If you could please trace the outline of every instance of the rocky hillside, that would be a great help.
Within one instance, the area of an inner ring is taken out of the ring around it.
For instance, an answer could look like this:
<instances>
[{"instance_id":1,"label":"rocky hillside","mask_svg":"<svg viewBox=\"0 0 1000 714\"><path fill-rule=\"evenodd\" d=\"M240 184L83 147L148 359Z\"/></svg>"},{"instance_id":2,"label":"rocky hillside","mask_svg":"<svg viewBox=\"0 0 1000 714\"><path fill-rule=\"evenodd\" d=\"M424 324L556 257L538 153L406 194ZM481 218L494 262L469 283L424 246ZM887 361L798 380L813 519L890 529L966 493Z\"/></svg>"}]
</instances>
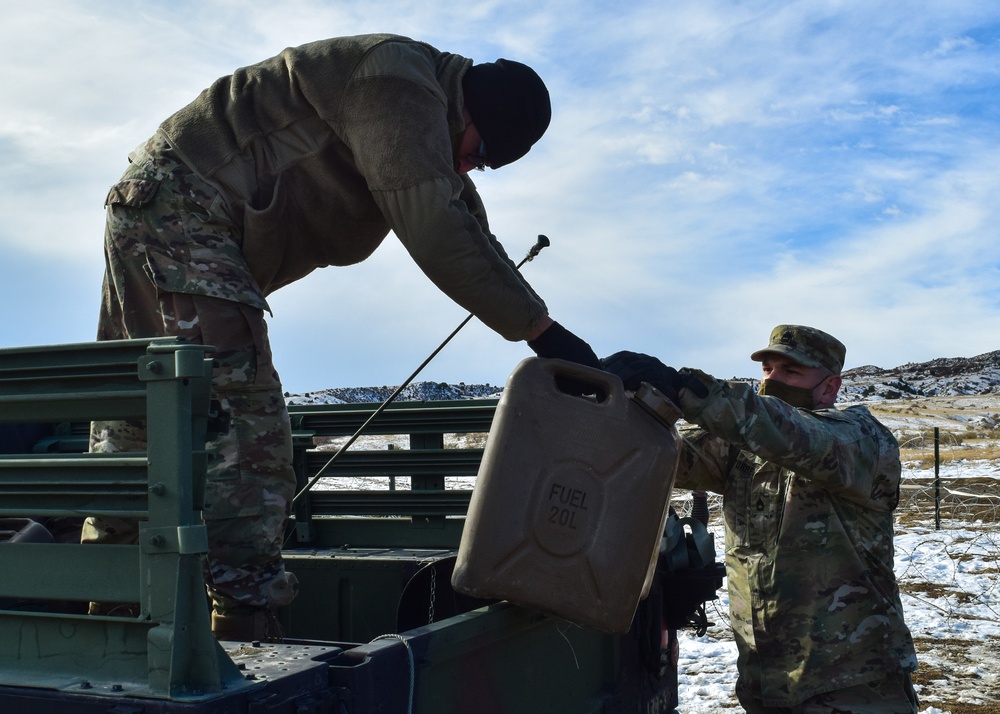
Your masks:
<instances>
[{"instance_id":1,"label":"rocky hillside","mask_svg":"<svg viewBox=\"0 0 1000 714\"><path fill-rule=\"evenodd\" d=\"M928 397L1000 394L1000 349L971 358L940 358L922 363L909 363L893 369L882 369L871 365L845 371L843 395L845 400L862 401L873 399L894 399L918 396Z\"/></svg>"},{"instance_id":2,"label":"rocky hillside","mask_svg":"<svg viewBox=\"0 0 1000 714\"><path fill-rule=\"evenodd\" d=\"M503 388L494 385L482 384L469 385L464 383L452 384L422 381L410 384L401 393L396 401L433 401L498 397ZM376 387L350 387L334 388L300 394L285 394L286 401L291 404L382 403L399 387L396 385Z\"/></svg>"},{"instance_id":3,"label":"rocky hillside","mask_svg":"<svg viewBox=\"0 0 1000 714\"><path fill-rule=\"evenodd\" d=\"M939 358L925 363L909 363L890 370L868 365L845 371L840 401L853 403L892 400L905 398L1000 394L1000 350L969 358ZM496 397L501 393L502 387L484 384L418 382L408 386L397 399L401 401L428 401ZM289 404L324 404L369 402L380 403L391 395L397 386L335 388L301 394L285 394Z\"/></svg>"}]
</instances>

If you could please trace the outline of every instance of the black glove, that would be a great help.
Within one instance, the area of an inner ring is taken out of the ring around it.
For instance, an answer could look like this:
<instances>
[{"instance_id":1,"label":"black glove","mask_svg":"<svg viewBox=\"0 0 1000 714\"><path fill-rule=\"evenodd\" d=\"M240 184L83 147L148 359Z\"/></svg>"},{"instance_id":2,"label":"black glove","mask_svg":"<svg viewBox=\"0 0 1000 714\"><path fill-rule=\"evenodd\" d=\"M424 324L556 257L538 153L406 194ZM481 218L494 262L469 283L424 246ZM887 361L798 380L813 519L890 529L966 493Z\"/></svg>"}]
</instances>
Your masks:
<instances>
[{"instance_id":1,"label":"black glove","mask_svg":"<svg viewBox=\"0 0 1000 714\"><path fill-rule=\"evenodd\" d=\"M684 388L689 388L699 397L707 396L707 389L699 380L687 374L680 373L675 369L662 363L659 359L645 354L627 351L620 351L602 360L605 370L619 377L622 381L625 388L629 390L637 390L642 382L648 383L673 402L678 402L679 391Z\"/></svg>"},{"instance_id":2,"label":"black glove","mask_svg":"<svg viewBox=\"0 0 1000 714\"><path fill-rule=\"evenodd\" d=\"M597 369L603 369L601 362L589 344L556 322L550 326L535 339L527 342L528 346L540 357L561 359Z\"/></svg>"},{"instance_id":3,"label":"black glove","mask_svg":"<svg viewBox=\"0 0 1000 714\"><path fill-rule=\"evenodd\" d=\"M528 342L528 346L541 358L556 358L576 363L599 370L603 369L602 364L589 344L556 322L553 322L539 337ZM595 393L595 388L592 384L561 374L555 377L556 384L565 393L578 396Z\"/></svg>"}]
</instances>

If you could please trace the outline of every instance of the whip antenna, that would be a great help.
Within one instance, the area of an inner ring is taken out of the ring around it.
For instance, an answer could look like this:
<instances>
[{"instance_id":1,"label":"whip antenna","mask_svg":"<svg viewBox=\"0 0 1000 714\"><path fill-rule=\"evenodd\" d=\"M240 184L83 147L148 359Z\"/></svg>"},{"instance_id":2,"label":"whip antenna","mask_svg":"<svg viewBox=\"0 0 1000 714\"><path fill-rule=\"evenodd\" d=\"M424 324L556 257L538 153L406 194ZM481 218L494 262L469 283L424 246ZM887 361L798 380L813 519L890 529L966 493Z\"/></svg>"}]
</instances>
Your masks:
<instances>
[{"instance_id":1,"label":"whip antenna","mask_svg":"<svg viewBox=\"0 0 1000 714\"><path fill-rule=\"evenodd\" d=\"M433 359L458 333L474 316L471 312L465 318L448 336L387 399L378 407L348 440L319 470L295 496L292 501L293 507L313 487L332 465L340 455L346 451L360 436L371 422L395 400L399 395ZM540 253L542 249L550 245L550 240L546 235L539 234L535 243L516 267L519 270L524 264L531 261Z\"/></svg>"}]
</instances>

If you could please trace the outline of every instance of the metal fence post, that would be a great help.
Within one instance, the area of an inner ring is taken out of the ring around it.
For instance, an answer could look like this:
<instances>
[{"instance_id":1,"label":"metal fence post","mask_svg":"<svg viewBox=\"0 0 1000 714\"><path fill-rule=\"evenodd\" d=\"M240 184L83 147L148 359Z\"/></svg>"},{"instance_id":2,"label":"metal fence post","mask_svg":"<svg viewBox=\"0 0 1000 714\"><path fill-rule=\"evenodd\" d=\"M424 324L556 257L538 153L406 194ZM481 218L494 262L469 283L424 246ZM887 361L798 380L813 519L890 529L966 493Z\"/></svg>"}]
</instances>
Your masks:
<instances>
[{"instance_id":1,"label":"metal fence post","mask_svg":"<svg viewBox=\"0 0 1000 714\"><path fill-rule=\"evenodd\" d=\"M934 427L934 466L935 476L934 480L935 488L935 529L940 531L940 490L941 486L940 481L940 453L939 449L940 443L940 438L939 427Z\"/></svg>"}]
</instances>

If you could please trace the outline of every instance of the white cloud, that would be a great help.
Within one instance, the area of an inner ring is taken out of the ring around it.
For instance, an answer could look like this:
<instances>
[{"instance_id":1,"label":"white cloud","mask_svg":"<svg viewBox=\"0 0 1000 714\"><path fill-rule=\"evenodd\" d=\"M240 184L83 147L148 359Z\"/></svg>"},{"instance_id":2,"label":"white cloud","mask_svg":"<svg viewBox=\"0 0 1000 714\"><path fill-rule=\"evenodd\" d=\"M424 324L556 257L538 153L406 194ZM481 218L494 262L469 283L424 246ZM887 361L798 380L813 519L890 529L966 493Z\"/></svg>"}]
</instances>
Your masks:
<instances>
[{"instance_id":1,"label":"white cloud","mask_svg":"<svg viewBox=\"0 0 1000 714\"><path fill-rule=\"evenodd\" d=\"M1 345L88 339L100 280L104 192L124 168L125 155L161 121L220 75L293 45L327 36L378 31L399 32L484 62L503 55L533 64L549 84L555 112L549 133L523 161L477 178L495 230L517 261L541 232L554 244L524 270L559 320L592 342L600 354L631 347L728 376L753 372L745 357L778 322L799 321L829 330L849 344L848 362L890 365L942 356L969 355L995 349L1000 310L995 166L1000 158L1000 124L996 111L999 9L984 4L845 0L746 3L729 0L480 3L460 10L446 3L281 1L253 7L239 1L90 3L68 0L7 10L0 31L5 100L0 126L1 296L9 306L0 328ZM391 235L372 259L357 267L323 270L277 294L271 331L281 373L291 389L399 381L465 316L422 276ZM428 369L437 380L500 382L526 350L472 324Z\"/></svg>"},{"instance_id":2,"label":"white cloud","mask_svg":"<svg viewBox=\"0 0 1000 714\"><path fill-rule=\"evenodd\" d=\"M931 56L940 57L951 55L960 50L972 50L977 48L978 44L974 39L967 37L949 37L941 40L937 47L931 52Z\"/></svg>"}]
</instances>

